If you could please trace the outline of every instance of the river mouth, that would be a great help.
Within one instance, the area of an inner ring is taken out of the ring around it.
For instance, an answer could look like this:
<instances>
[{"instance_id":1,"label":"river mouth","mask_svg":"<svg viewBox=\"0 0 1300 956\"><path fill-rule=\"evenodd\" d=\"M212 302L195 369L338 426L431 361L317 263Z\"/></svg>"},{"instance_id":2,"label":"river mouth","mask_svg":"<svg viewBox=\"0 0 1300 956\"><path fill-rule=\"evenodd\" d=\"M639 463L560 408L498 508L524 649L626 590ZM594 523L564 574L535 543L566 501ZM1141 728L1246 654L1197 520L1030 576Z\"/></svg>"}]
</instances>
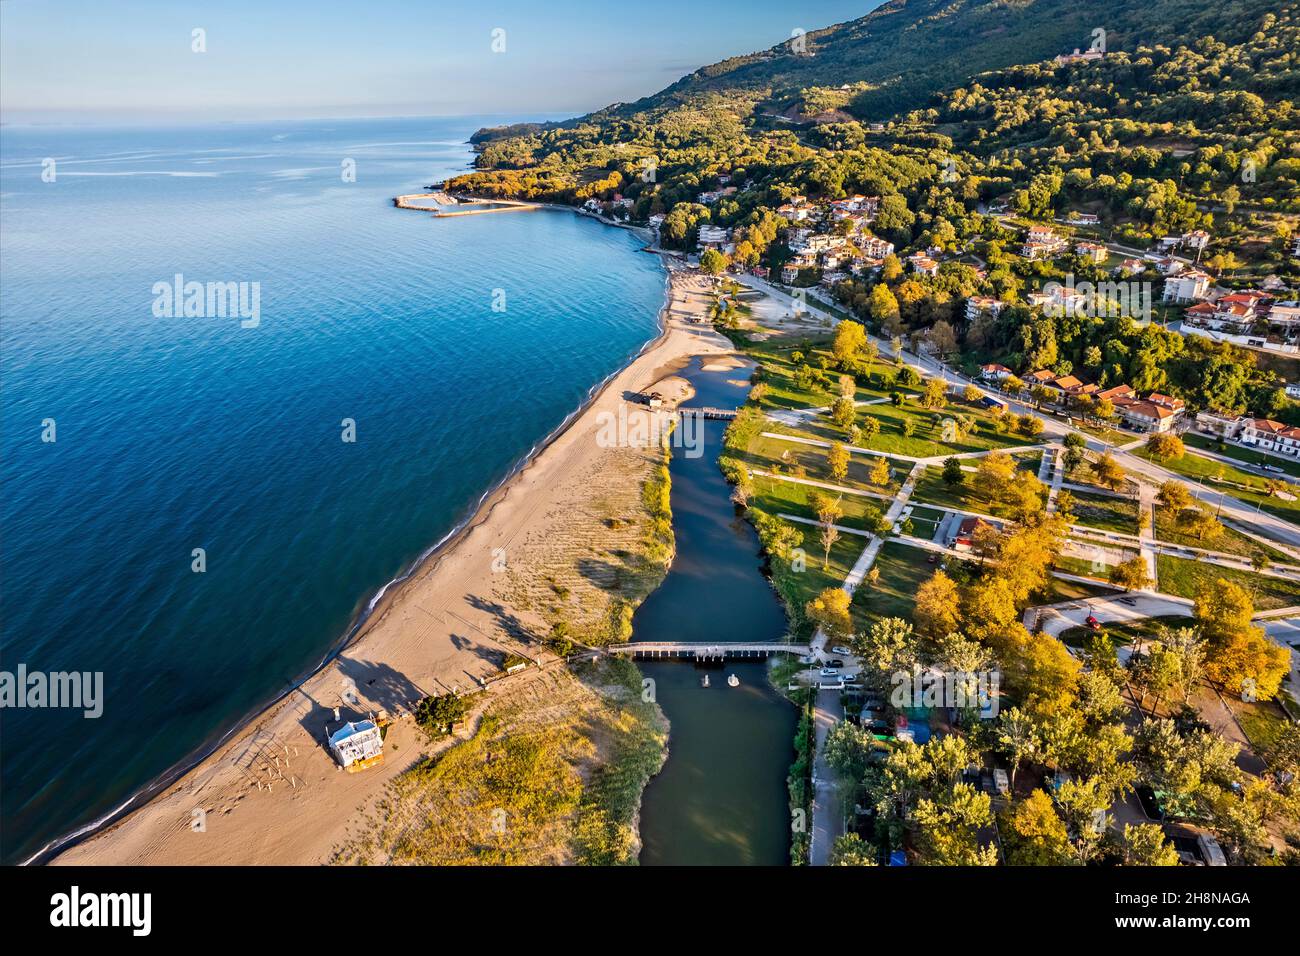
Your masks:
<instances>
[{"instance_id":1,"label":"river mouth","mask_svg":"<svg viewBox=\"0 0 1300 956\"><path fill-rule=\"evenodd\" d=\"M656 698L671 723L668 760L646 788L640 817L641 863L648 865L788 865L791 839L786 773L792 761L797 711L769 682L765 662L729 661L708 668L681 661L641 662L642 675L654 682ZM780 641L788 628L784 609L763 574L758 535L730 503L730 488L717 466L726 421L703 422L703 454L692 458L675 449L670 466L676 555L666 578L638 609L633 619L633 641L684 641L702 643ZM753 362L733 367L696 358L680 373L696 390L690 405L733 409L745 401ZM740 682L730 687L730 674Z\"/></svg>"}]
</instances>

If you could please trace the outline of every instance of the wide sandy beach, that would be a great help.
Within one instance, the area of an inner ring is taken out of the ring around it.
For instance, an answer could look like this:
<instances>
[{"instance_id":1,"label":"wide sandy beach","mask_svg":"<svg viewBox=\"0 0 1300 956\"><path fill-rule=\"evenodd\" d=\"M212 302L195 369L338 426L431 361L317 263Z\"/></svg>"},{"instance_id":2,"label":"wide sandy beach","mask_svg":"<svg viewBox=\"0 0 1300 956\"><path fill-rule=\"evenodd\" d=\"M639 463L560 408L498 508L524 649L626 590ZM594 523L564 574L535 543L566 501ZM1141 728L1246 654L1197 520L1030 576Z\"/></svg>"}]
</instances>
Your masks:
<instances>
[{"instance_id":1,"label":"wide sandy beach","mask_svg":"<svg viewBox=\"0 0 1300 956\"><path fill-rule=\"evenodd\" d=\"M667 260L670 272L662 335L602 389L580 415L516 475L486 501L464 531L385 597L348 647L295 691L239 729L208 758L121 820L57 855L55 864L319 864L361 827L368 807L382 794L388 781L437 747L404 714L423 695L477 689L481 681L498 676L505 653L523 654L551 668L563 665L529 639L546 635L549 627L539 614L503 601L502 570L516 560L528 560L529 542L546 542L598 495L612 493L611 483L634 484L623 492L640 495L636 459L646 460L646 450L601 447L596 440L599 420L626 404L628 397L672 376L693 356L729 353L731 345L706 323L708 280ZM323 746L327 723L336 726L332 709L341 706L344 718L384 710L397 718L387 733L384 762L359 773L341 772ZM540 675L536 667L491 683L488 694L507 693Z\"/></svg>"}]
</instances>

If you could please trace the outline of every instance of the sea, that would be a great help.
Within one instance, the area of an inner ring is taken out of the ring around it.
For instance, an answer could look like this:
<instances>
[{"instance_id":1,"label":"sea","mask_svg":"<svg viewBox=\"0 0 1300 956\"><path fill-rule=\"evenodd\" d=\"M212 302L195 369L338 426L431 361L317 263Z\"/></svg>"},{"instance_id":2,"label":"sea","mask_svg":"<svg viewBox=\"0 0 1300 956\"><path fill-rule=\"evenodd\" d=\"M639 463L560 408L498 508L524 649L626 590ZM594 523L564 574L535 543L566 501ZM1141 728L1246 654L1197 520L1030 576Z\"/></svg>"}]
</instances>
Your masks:
<instances>
[{"instance_id":1,"label":"sea","mask_svg":"<svg viewBox=\"0 0 1300 956\"><path fill-rule=\"evenodd\" d=\"M207 748L326 660L380 592L464 523L484 497L656 334L666 273L635 234L563 211L514 212L449 219L394 208L390 201L469 167L473 130L508 119L459 117L331 120L121 128L11 125L0 128L0 671L87 674L81 707L9 706L0 711L0 862L23 862L103 819L164 774Z\"/></svg>"}]
</instances>

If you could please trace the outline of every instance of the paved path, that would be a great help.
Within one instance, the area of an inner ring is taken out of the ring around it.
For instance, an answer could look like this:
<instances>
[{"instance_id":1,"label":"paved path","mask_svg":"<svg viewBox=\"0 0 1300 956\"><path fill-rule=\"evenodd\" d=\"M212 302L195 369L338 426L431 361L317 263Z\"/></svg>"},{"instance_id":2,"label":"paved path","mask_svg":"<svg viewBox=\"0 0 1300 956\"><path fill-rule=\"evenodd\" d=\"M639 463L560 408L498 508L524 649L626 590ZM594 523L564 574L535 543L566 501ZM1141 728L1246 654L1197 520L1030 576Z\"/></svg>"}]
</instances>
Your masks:
<instances>
[{"instance_id":1,"label":"paved path","mask_svg":"<svg viewBox=\"0 0 1300 956\"><path fill-rule=\"evenodd\" d=\"M828 866L831 847L835 840L843 831L843 813L836 775L825 761L825 742L830 729L844 717L839 690L818 690L815 702L814 718L815 728L815 753L813 767L813 809L810 838L810 864L814 866Z\"/></svg>"},{"instance_id":2,"label":"paved path","mask_svg":"<svg viewBox=\"0 0 1300 956\"><path fill-rule=\"evenodd\" d=\"M1158 587L1158 581L1155 540L1154 535L1154 509L1155 489L1149 484L1141 482L1138 486L1139 495L1138 516L1140 555L1146 567L1146 572L1153 588Z\"/></svg>"}]
</instances>

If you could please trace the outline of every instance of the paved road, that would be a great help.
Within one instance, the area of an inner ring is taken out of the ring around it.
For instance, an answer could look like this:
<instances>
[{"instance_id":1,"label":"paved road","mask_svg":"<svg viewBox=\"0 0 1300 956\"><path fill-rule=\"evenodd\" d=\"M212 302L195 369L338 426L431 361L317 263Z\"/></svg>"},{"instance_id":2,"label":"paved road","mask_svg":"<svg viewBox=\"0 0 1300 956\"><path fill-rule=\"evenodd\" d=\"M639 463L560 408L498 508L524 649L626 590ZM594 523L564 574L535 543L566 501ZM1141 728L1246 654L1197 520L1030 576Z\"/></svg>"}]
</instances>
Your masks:
<instances>
[{"instance_id":1,"label":"paved road","mask_svg":"<svg viewBox=\"0 0 1300 956\"><path fill-rule=\"evenodd\" d=\"M830 850L835 840L843 831L843 819L841 801L835 772L825 763L825 741L830 729L844 717L839 690L820 690L817 694L814 711L816 750L813 767L813 813L810 848L810 864L814 866L828 866Z\"/></svg>"}]
</instances>

